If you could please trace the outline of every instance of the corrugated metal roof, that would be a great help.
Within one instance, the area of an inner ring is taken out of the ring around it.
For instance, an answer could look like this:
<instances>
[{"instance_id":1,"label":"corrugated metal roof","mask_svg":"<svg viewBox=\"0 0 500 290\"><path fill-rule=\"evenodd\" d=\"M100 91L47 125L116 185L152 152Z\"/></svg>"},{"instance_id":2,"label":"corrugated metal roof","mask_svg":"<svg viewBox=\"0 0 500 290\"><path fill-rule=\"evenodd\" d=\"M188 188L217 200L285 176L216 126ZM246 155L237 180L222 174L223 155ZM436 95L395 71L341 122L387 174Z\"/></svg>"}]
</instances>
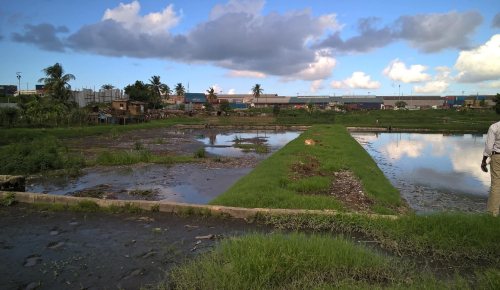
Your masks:
<instances>
[{"instance_id":1,"label":"corrugated metal roof","mask_svg":"<svg viewBox=\"0 0 500 290\"><path fill-rule=\"evenodd\" d=\"M315 104L326 104L330 103L330 98L326 97L291 97L290 100L290 104L310 104L308 103Z\"/></svg>"}]
</instances>

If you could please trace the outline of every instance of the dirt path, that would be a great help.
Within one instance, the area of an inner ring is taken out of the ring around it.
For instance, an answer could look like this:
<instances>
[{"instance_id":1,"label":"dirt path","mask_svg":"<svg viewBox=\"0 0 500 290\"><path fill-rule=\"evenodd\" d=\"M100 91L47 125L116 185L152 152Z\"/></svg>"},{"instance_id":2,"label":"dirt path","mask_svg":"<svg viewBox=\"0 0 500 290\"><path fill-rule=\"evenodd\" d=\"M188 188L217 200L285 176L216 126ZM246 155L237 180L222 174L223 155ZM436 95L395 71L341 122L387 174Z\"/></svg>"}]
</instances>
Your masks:
<instances>
[{"instance_id":1,"label":"dirt path","mask_svg":"<svg viewBox=\"0 0 500 290\"><path fill-rule=\"evenodd\" d=\"M164 278L167 271L187 258L191 258L212 248L221 239L257 231L269 231L266 227L250 224L238 220L191 216L181 217L169 214L119 214L63 212L41 212L27 205L19 205L12 207L0 207L0 289L137 289L142 285L152 284Z\"/></svg>"}]
</instances>

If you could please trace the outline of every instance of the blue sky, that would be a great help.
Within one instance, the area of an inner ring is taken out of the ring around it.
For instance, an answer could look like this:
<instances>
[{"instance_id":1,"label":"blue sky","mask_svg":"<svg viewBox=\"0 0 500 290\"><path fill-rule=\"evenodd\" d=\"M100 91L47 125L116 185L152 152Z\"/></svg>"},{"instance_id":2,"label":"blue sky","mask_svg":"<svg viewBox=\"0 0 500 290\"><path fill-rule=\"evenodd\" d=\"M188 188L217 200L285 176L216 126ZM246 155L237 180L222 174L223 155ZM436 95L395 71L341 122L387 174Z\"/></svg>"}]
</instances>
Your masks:
<instances>
[{"instance_id":1,"label":"blue sky","mask_svg":"<svg viewBox=\"0 0 500 290\"><path fill-rule=\"evenodd\" d=\"M276 93L282 95L411 95L433 95L492 94L500 92L500 4L499 0L427 1L287 1L282 0L176 1L151 0L115 1L18 0L5 2L0 9L0 50L2 58L0 84L17 84L16 72L22 72L21 87L33 89L38 79L43 77L42 69L57 62L61 63L67 72L75 75L77 80L70 82L74 89L99 87L108 83L120 88L139 80L147 82L152 75L159 75L162 81L172 87L181 81L192 92L203 92L211 86L224 93L248 93L254 84L261 83L265 93Z\"/></svg>"}]
</instances>

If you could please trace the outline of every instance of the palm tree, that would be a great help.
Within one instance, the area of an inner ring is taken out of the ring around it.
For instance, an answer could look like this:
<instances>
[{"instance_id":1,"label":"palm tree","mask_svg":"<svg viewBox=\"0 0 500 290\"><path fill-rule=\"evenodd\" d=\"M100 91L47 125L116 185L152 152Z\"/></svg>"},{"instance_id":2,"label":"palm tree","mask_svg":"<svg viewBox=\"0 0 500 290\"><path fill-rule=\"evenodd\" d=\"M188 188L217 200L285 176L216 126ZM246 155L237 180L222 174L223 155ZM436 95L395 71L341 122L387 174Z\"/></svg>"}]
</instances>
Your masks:
<instances>
[{"instance_id":1,"label":"palm tree","mask_svg":"<svg viewBox=\"0 0 500 290\"><path fill-rule=\"evenodd\" d=\"M170 96L172 93L172 91L168 85L164 84L162 84L161 89L162 94L166 97L164 98L168 100Z\"/></svg>"},{"instance_id":2,"label":"palm tree","mask_svg":"<svg viewBox=\"0 0 500 290\"><path fill-rule=\"evenodd\" d=\"M205 91L208 93L208 97L207 98L209 103L216 103L217 97L217 95L216 95L214 87L210 87L209 90Z\"/></svg>"},{"instance_id":3,"label":"palm tree","mask_svg":"<svg viewBox=\"0 0 500 290\"><path fill-rule=\"evenodd\" d=\"M101 86L101 89L105 90L109 90L114 89L114 86L110 84L105 84Z\"/></svg>"},{"instance_id":4,"label":"palm tree","mask_svg":"<svg viewBox=\"0 0 500 290\"><path fill-rule=\"evenodd\" d=\"M253 95L258 101L258 99L262 93L263 91L263 90L260 84L255 84L255 85L252 89Z\"/></svg>"},{"instance_id":5,"label":"palm tree","mask_svg":"<svg viewBox=\"0 0 500 290\"><path fill-rule=\"evenodd\" d=\"M75 76L71 74L64 74L64 70L60 64L57 63L52 66L50 66L42 70L46 76L45 78L40 78L37 82L43 82L45 86L46 93L55 100L59 101L66 104L70 96L71 90L70 92L71 87L69 84L69 80L75 80Z\"/></svg>"},{"instance_id":6,"label":"palm tree","mask_svg":"<svg viewBox=\"0 0 500 290\"><path fill-rule=\"evenodd\" d=\"M185 89L183 85L181 84L183 83L178 83L175 88L176 94L179 96L184 96L185 92Z\"/></svg>"},{"instance_id":7,"label":"palm tree","mask_svg":"<svg viewBox=\"0 0 500 290\"><path fill-rule=\"evenodd\" d=\"M149 81L150 81L150 88L152 96L152 101L154 104L154 105L156 109L156 105L160 102L161 98L161 93L162 85L163 85L160 80L160 76L152 76Z\"/></svg>"}]
</instances>

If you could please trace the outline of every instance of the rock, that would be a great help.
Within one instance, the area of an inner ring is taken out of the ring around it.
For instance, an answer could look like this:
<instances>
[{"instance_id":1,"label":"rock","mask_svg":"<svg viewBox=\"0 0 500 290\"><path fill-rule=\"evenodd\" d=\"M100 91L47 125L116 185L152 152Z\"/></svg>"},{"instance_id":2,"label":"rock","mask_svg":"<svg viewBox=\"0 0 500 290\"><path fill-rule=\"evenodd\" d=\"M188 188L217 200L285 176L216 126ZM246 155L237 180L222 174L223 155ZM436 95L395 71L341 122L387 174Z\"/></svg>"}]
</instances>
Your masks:
<instances>
[{"instance_id":1,"label":"rock","mask_svg":"<svg viewBox=\"0 0 500 290\"><path fill-rule=\"evenodd\" d=\"M194 238L198 240L205 239L214 239L215 237L215 235L211 234L203 236L197 236Z\"/></svg>"},{"instance_id":2,"label":"rock","mask_svg":"<svg viewBox=\"0 0 500 290\"><path fill-rule=\"evenodd\" d=\"M49 234L52 236L55 236L59 234L59 231L55 230L51 230Z\"/></svg>"},{"instance_id":3,"label":"rock","mask_svg":"<svg viewBox=\"0 0 500 290\"><path fill-rule=\"evenodd\" d=\"M41 283L39 282L32 282L28 284L24 289L27 290L32 290L36 289L41 286Z\"/></svg>"},{"instance_id":4,"label":"rock","mask_svg":"<svg viewBox=\"0 0 500 290\"><path fill-rule=\"evenodd\" d=\"M58 249L62 247L63 245L64 247L64 242L52 242L47 245L47 248L55 250L56 249Z\"/></svg>"},{"instance_id":5,"label":"rock","mask_svg":"<svg viewBox=\"0 0 500 290\"><path fill-rule=\"evenodd\" d=\"M24 176L1 175L0 175L0 191L13 191L24 192L25 190L25 184L26 184Z\"/></svg>"}]
</instances>

